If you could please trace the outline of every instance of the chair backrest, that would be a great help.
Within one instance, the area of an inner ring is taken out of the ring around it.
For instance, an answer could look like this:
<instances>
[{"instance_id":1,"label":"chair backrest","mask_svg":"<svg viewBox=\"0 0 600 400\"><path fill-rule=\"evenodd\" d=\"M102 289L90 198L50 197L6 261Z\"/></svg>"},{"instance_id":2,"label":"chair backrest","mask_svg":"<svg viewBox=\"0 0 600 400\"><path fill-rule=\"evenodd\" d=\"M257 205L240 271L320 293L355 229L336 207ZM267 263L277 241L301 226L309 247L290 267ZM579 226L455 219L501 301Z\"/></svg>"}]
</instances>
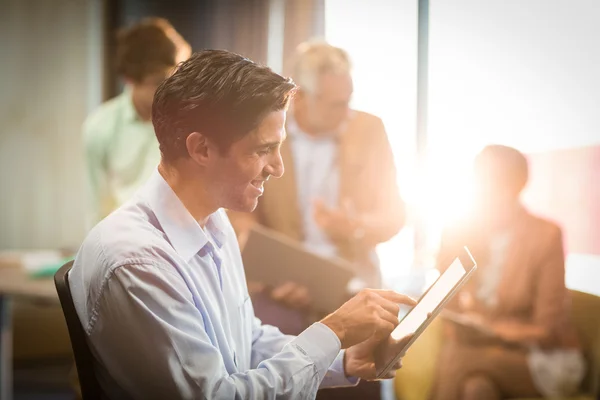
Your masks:
<instances>
[{"instance_id":1,"label":"chair backrest","mask_svg":"<svg viewBox=\"0 0 600 400\"><path fill-rule=\"evenodd\" d=\"M94 359L87 342L85 333L78 316L74 305L68 280L68 274L72 267L74 261L70 261L59 269L56 273L54 277L55 284L67 326L73 351L83 400L100 400L104 398L103 393L94 371Z\"/></svg>"},{"instance_id":2,"label":"chair backrest","mask_svg":"<svg viewBox=\"0 0 600 400\"><path fill-rule=\"evenodd\" d=\"M578 333L588 364L588 372L585 385L591 395L600 396L600 297L590 294L577 291L571 290L572 306L572 318Z\"/></svg>"}]
</instances>

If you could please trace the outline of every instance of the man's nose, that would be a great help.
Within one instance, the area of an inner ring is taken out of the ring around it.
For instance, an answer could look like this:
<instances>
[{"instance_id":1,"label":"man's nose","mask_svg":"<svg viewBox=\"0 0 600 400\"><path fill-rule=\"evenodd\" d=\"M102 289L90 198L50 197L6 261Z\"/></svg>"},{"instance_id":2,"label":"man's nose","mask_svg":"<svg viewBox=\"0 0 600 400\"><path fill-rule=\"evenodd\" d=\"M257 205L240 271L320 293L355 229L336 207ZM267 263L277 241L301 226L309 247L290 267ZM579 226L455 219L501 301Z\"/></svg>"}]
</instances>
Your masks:
<instances>
[{"instance_id":1,"label":"man's nose","mask_svg":"<svg viewBox=\"0 0 600 400\"><path fill-rule=\"evenodd\" d=\"M277 152L277 153L273 159L273 161L269 163L265 169L266 172L276 178L279 178L283 175L284 171L284 165L280 152Z\"/></svg>"}]
</instances>

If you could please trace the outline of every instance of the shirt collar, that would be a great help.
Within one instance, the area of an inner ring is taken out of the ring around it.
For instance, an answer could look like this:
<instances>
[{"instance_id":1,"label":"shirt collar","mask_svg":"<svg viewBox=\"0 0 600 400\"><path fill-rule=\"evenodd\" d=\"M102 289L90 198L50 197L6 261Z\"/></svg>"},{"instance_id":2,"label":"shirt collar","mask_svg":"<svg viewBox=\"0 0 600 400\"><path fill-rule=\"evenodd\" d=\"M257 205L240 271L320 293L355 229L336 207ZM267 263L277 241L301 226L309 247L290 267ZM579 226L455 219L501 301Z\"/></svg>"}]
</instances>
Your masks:
<instances>
[{"instance_id":1,"label":"shirt collar","mask_svg":"<svg viewBox=\"0 0 600 400\"><path fill-rule=\"evenodd\" d=\"M142 196L154 213L166 236L177 253L188 262L203 248L209 243L208 232L219 249L223 246L225 239L223 213L219 210L208 217L205 231L192 216L159 172L156 169L141 191Z\"/></svg>"}]
</instances>

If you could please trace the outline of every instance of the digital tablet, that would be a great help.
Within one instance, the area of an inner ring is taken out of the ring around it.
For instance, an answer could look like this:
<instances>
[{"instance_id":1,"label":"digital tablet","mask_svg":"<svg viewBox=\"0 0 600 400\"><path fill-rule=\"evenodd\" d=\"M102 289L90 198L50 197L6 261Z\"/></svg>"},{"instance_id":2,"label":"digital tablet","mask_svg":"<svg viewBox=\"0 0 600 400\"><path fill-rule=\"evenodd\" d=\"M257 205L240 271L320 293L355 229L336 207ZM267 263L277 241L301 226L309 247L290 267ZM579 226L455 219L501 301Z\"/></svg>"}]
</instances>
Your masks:
<instances>
[{"instance_id":1,"label":"digital tablet","mask_svg":"<svg viewBox=\"0 0 600 400\"><path fill-rule=\"evenodd\" d=\"M377 374L377 378L383 378L403 355L430 323L440 312L447 303L459 290L477 268L476 263L468 249L464 247L451 264L439 277L421 297L418 302L405 316L387 339L377 347L375 357ZM412 335L408 341L402 339Z\"/></svg>"},{"instance_id":2,"label":"digital tablet","mask_svg":"<svg viewBox=\"0 0 600 400\"><path fill-rule=\"evenodd\" d=\"M311 307L317 312L331 313L349 299L348 287L349 283L356 275L355 266L339 258L325 258L313 253L305 248L302 244L282 234L260 226L255 226L251 231L242 252L242 257L247 280L260 282L272 288L286 282L294 282L307 288L312 301Z\"/></svg>"}]
</instances>

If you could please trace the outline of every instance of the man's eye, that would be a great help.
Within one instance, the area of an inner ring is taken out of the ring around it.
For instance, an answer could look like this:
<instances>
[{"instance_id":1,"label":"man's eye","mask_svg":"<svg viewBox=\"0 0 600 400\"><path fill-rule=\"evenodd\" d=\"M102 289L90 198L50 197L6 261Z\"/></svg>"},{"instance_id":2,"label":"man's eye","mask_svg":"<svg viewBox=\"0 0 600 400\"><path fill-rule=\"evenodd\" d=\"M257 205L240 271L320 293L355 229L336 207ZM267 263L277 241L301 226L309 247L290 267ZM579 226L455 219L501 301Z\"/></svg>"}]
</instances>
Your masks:
<instances>
[{"instance_id":1,"label":"man's eye","mask_svg":"<svg viewBox=\"0 0 600 400\"><path fill-rule=\"evenodd\" d=\"M263 149L258 151L257 154L261 156L265 156L269 154L270 153L270 149L266 148L268 149Z\"/></svg>"}]
</instances>

